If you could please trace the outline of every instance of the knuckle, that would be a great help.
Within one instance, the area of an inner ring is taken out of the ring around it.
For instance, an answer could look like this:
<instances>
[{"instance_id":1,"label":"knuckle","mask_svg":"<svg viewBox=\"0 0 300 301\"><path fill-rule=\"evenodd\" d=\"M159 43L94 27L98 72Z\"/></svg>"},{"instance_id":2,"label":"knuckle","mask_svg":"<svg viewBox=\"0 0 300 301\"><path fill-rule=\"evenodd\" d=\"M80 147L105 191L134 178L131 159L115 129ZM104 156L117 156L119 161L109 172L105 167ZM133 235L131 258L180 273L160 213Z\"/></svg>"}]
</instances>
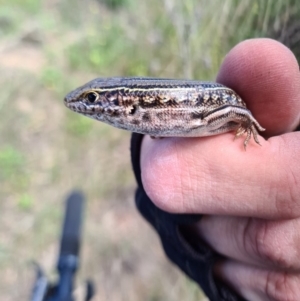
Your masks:
<instances>
[{"instance_id":1,"label":"knuckle","mask_svg":"<svg viewBox=\"0 0 300 301\"><path fill-rule=\"evenodd\" d=\"M276 272L269 272L266 279L265 288L265 292L268 297L268 299L278 301L296 301L300 299L300 282L299 275L292 274L288 274L284 272L280 273Z\"/></svg>"},{"instance_id":2,"label":"knuckle","mask_svg":"<svg viewBox=\"0 0 300 301\"><path fill-rule=\"evenodd\" d=\"M276 225L272 223L265 222L261 222L255 232L253 245L254 247L254 251L258 257L264 261L269 263L273 266L275 265L282 268L288 268L293 264L290 262L290 258L288 250L291 250L285 246L285 240L281 237L281 233L278 233Z\"/></svg>"}]
</instances>

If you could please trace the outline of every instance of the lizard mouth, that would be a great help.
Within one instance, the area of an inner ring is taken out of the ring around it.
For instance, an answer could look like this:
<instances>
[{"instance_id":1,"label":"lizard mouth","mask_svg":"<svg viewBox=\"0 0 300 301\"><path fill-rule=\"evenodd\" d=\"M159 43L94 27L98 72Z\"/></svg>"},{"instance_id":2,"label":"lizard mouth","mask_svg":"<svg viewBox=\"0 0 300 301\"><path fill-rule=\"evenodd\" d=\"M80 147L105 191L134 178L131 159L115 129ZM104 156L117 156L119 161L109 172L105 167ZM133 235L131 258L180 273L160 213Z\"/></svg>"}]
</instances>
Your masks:
<instances>
[{"instance_id":1,"label":"lizard mouth","mask_svg":"<svg viewBox=\"0 0 300 301\"><path fill-rule=\"evenodd\" d=\"M65 95L64 102L65 106L69 108L73 107L74 106L74 102L72 98L67 95L66 97Z\"/></svg>"},{"instance_id":2,"label":"lizard mouth","mask_svg":"<svg viewBox=\"0 0 300 301\"><path fill-rule=\"evenodd\" d=\"M75 101L70 98L69 99L67 95L64 99L64 103L66 107L73 111L78 112L86 111L86 109L84 105L79 102Z\"/></svg>"},{"instance_id":3,"label":"lizard mouth","mask_svg":"<svg viewBox=\"0 0 300 301\"><path fill-rule=\"evenodd\" d=\"M69 107L69 103L67 97L64 98L64 103L66 107Z\"/></svg>"},{"instance_id":4,"label":"lizard mouth","mask_svg":"<svg viewBox=\"0 0 300 301\"><path fill-rule=\"evenodd\" d=\"M77 112L76 107L78 107L78 104L76 102L72 102L71 100L66 97L64 99L64 103L66 107L72 110L76 110Z\"/></svg>"},{"instance_id":5,"label":"lizard mouth","mask_svg":"<svg viewBox=\"0 0 300 301\"><path fill-rule=\"evenodd\" d=\"M86 115L93 115L97 113L102 113L104 109L99 105L86 105L85 103L78 101L69 101L66 97L64 100L64 105L72 111Z\"/></svg>"}]
</instances>

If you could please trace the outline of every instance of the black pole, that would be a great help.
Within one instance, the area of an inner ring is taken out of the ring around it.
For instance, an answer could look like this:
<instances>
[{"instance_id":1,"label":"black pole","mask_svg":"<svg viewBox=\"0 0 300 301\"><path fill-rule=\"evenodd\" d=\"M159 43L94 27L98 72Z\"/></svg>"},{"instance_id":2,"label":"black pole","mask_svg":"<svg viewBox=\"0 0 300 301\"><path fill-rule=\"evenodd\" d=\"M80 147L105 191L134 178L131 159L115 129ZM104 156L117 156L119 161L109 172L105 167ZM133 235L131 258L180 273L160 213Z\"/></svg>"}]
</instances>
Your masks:
<instances>
[{"instance_id":1,"label":"black pole","mask_svg":"<svg viewBox=\"0 0 300 301\"><path fill-rule=\"evenodd\" d=\"M84 198L83 194L77 191L75 191L70 195L66 201L66 209L64 222L62 234L61 239L59 256L57 264L57 268L59 275L59 280L57 286L57 300L62 301L74 301L72 294L73 290L73 285L74 275L79 265L79 256L81 236L82 215Z\"/></svg>"}]
</instances>

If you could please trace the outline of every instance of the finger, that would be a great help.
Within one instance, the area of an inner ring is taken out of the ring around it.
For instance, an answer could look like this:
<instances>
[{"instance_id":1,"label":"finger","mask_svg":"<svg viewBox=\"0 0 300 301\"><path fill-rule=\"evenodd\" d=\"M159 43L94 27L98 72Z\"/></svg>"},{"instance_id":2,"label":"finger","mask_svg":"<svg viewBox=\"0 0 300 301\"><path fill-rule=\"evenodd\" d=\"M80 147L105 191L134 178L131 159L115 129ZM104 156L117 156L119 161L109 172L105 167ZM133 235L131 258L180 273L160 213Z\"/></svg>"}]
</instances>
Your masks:
<instances>
[{"instance_id":1,"label":"finger","mask_svg":"<svg viewBox=\"0 0 300 301\"><path fill-rule=\"evenodd\" d=\"M270 221L248 218L225 217L217 216L204 216L199 223L194 226L197 234L203 239L216 251L226 257L248 264L254 265L261 267L276 269L282 269L292 271L299 271L300 267L300 232L299 234L300 223L299 219L276 221Z\"/></svg>"},{"instance_id":2,"label":"finger","mask_svg":"<svg viewBox=\"0 0 300 301\"><path fill-rule=\"evenodd\" d=\"M261 269L234 261L226 260L216 265L215 270L215 274L231 287L246 300L265 301L299 300L300 296L300 278L299 273L290 273Z\"/></svg>"},{"instance_id":3,"label":"finger","mask_svg":"<svg viewBox=\"0 0 300 301\"><path fill-rule=\"evenodd\" d=\"M296 59L292 52L282 44L274 40L268 39L251 39L243 42L234 47L225 58L217 78L218 81L232 88L242 97L253 114L266 130L263 134L267 136L277 135L294 130L299 125L300 115L300 78L299 67Z\"/></svg>"},{"instance_id":4,"label":"finger","mask_svg":"<svg viewBox=\"0 0 300 301\"><path fill-rule=\"evenodd\" d=\"M228 134L213 137L197 139L163 139L159 141L154 141L147 137L143 140L141 157L142 175L142 180L146 191L151 200L160 208L169 212L240 216L247 216L270 219L276 218L280 219L296 217L300 216L300 186L297 181L300 177L300 167L297 163L300 156L300 132L295 132L272 138L267 141L262 141L262 147L251 144L245 153L241 145L237 146L238 141L233 142L232 135Z\"/></svg>"},{"instance_id":5,"label":"finger","mask_svg":"<svg viewBox=\"0 0 300 301\"><path fill-rule=\"evenodd\" d=\"M151 141L147 137L143 140L141 161L142 171L142 178L147 194L156 205L164 210L172 212L250 216L262 218L282 218L297 217L300 213L300 205L299 198L300 188L296 181L300 176L300 167L296 163L300 154L300 132L270 138L267 142L259 139L263 146L259 147L250 142L246 153L244 150L240 139L232 143L232 133L224 134L212 137L188 139L166 139ZM273 66L271 70L278 72L272 75L272 86L269 78L252 77L253 86L266 84L267 95L272 95L272 99L264 100L280 103L282 95L277 99L278 92L276 87L281 84L275 80L281 79L283 69ZM296 99L299 93L298 77L289 79L285 84L294 88L289 90L289 98ZM281 66L290 64L292 60L283 55L275 60ZM255 55L267 57L270 55L270 49L262 47ZM266 66L262 65L257 66L264 72ZM275 124L278 121L274 119L274 131L277 131ZM275 43L279 48L283 47L280 43ZM286 55L290 57L288 50Z\"/></svg>"}]
</instances>

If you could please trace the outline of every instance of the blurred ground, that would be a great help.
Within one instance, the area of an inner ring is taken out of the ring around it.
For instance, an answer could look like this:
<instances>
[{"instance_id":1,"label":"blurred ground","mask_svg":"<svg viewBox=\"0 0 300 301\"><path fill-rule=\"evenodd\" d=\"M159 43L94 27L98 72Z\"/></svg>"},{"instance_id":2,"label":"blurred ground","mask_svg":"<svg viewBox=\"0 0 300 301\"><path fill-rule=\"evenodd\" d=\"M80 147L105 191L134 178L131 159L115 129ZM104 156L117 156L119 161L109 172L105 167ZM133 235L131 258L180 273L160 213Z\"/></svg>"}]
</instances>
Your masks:
<instances>
[{"instance_id":1,"label":"blurred ground","mask_svg":"<svg viewBox=\"0 0 300 301\"><path fill-rule=\"evenodd\" d=\"M295 1L277 1L275 6L263 1L223 1L220 8L220 1L203 1L155 0L151 6L136 0L77 1L65 0L0 0L0 178L1 182L0 197L0 300L27 300L32 283L32 269L29 263L33 259L38 260L53 278L60 227L63 210L63 200L72 188L80 188L86 193L88 200L86 211L81 271L78 280L79 285L87 277L93 278L97 287L97 295L94 300L147 300L152 301L183 300L188 301L205 300L197 286L189 280L167 261L161 249L160 242L150 227L139 215L134 206L133 197L135 186L129 159L129 134L70 112L63 106L62 97L72 89L98 76L129 75L208 79L213 79L226 52L235 44L245 38L274 34L293 17Z\"/></svg>"}]
</instances>

